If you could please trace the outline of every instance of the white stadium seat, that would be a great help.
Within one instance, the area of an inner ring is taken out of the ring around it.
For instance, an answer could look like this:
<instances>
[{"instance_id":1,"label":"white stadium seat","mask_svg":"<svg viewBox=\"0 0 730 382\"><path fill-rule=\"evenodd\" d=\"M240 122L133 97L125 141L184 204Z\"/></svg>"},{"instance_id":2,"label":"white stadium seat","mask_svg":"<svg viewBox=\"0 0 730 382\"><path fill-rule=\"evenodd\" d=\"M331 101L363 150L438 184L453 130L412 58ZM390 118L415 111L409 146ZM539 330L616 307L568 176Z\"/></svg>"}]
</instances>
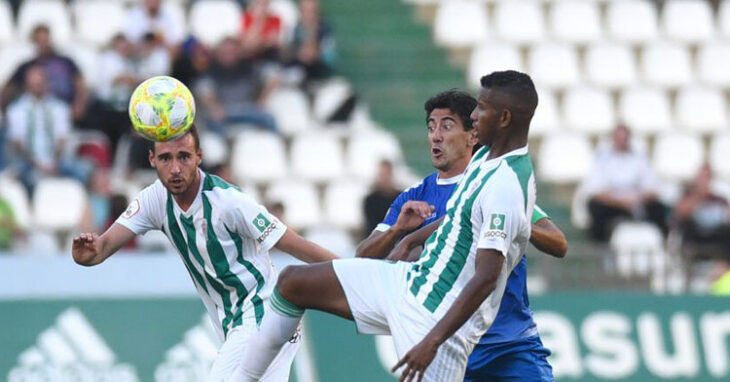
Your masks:
<instances>
[{"instance_id":1,"label":"white stadium seat","mask_svg":"<svg viewBox=\"0 0 730 382\"><path fill-rule=\"evenodd\" d=\"M323 124L328 121L353 93L352 87L347 80L340 78L335 78L327 81L316 89L313 98L312 113L315 119L319 122Z\"/></svg>"},{"instance_id":2,"label":"white stadium seat","mask_svg":"<svg viewBox=\"0 0 730 382\"><path fill-rule=\"evenodd\" d=\"M658 135L654 146L652 160L653 167L661 178L672 181L674 180L687 181L694 177L704 161L704 149L701 139L695 135L686 133L668 133L666 134Z\"/></svg>"},{"instance_id":3,"label":"white stadium seat","mask_svg":"<svg viewBox=\"0 0 730 382\"><path fill-rule=\"evenodd\" d=\"M189 31L187 19L186 2L177 0L163 0L162 9L168 14L169 14L175 25L179 25L182 30L183 34L183 38L187 35Z\"/></svg>"},{"instance_id":4,"label":"white stadium seat","mask_svg":"<svg viewBox=\"0 0 730 382\"><path fill-rule=\"evenodd\" d=\"M281 39L284 44L288 44L292 39L294 30L297 24L299 17L299 11L296 4L290 0L274 0L270 2L269 7L270 12L278 16L282 22L282 28Z\"/></svg>"},{"instance_id":5,"label":"white stadium seat","mask_svg":"<svg viewBox=\"0 0 730 382\"><path fill-rule=\"evenodd\" d=\"M541 3L532 2L508 1L510 2L500 2L496 4L493 18L495 22L496 35L502 40L517 44L535 43L541 41L545 35L545 26Z\"/></svg>"},{"instance_id":6,"label":"white stadium seat","mask_svg":"<svg viewBox=\"0 0 730 382\"><path fill-rule=\"evenodd\" d=\"M115 35L121 32L125 21L126 12L123 5L119 2L114 2L99 0L77 0L73 5L73 11L75 19L76 36L82 41L93 45L97 47L102 47L108 44Z\"/></svg>"},{"instance_id":7,"label":"white stadium seat","mask_svg":"<svg viewBox=\"0 0 730 382\"><path fill-rule=\"evenodd\" d=\"M304 235L306 239L319 244L338 256L345 258L350 257L354 257L356 248L355 244L349 234L345 231L337 227L331 227L326 226L322 227L313 227L307 230Z\"/></svg>"},{"instance_id":8,"label":"white stadium seat","mask_svg":"<svg viewBox=\"0 0 730 382\"><path fill-rule=\"evenodd\" d=\"M218 134L207 132L201 132L199 136L200 138L200 145L203 156L203 164L208 168L227 163L229 152L226 141Z\"/></svg>"},{"instance_id":9,"label":"white stadium seat","mask_svg":"<svg viewBox=\"0 0 730 382\"><path fill-rule=\"evenodd\" d=\"M479 88L481 77L494 71L507 70L514 70L523 71L523 64L520 52L517 47L510 44L487 42L479 45L472 51L467 72L467 83L470 88Z\"/></svg>"},{"instance_id":10,"label":"white stadium seat","mask_svg":"<svg viewBox=\"0 0 730 382\"><path fill-rule=\"evenodd\" d=\"M673 125L671 111L670 101L667 93L660 89L651 87L634 87L623 90L619 98L618 105L618 111L619 119L627 124L632 132L640 133L655 133L667 130Z\"/></svg>"},{"instance_id":11,"label":"white stadium seat","mask_svg":"<svg viewBox=\"0 0 730 382\"><path fill-rule=\"evenodd\" d=\"M287 135L291 135L306 130L311 123L310 107L309 102L306 96L301 90L294 88L278 88L271 93L268 98L265 107L267 111L273 115L276 121L278 130Z\"/></svg>"},{"instance_id":12,"label":"white stadium seat","mask_svg":"<svg viewBox=\"0 0 730 382\"><path fill-rule=\"evenodd\" d=\"M54 43L61 44L68 42L72 38L72 33L70 13L68 7L64 1L60 0L34 0L22 2L18 14L18 21L17 25L18 35L24 41L30 41L30 34L35 27L40 24L44 24L48 26L51 32L51 37Z\"/></svg>"},{"instance_id":13,"label":"white stadium seat","mask_svg":"<svg viewBox=\"0 0 730 382\"><path fill-rule=\"evenodd\" d=\"M10 6L8 2L4 0L0 0L0 44L4 44L9 42L13 40L15 36L15 31L12 11Z\"/></svg>"},{"instance_id":14,"label":"white stadium seat","mask_svg":"<svg viewBox=\"0 0 730 382\"><path fill-rule=\"evenodd\" d=\"M562 127L562 123L555 94L551 91L547 89L537 89L538 97L538 105L530 124L530 137L542 136L556 131Z\"/></svg>"},{"instance_id":15,"label":"white stadium seat","mask_svg":"<svg viewBox=\"0 0 730 382\"><path fill-rule=\"evenodd\" d=\"M593 151L589 139L585 136L578 134L554 134L546 137L540 146L537 159L538 178L547 182L563 184L577 183L588 175L590 170L593 159Z\"/></svg>"},{"instance_id":16,"label":"white stadium seat","mask_svg":"<svg viewBox=\"0 0 730 382\"><path fill-rule=\"evenodd\" d=\"M25 61L31 59L34 55L34 50L33 46L27 43L20 42L18 43L0 44L0 64L0 84L4 84L14 72L17 67Z\"/></svg>"},{"instance_id":17,"label":"white stadium seat","mask_svg":"<svg viewBox=\"0 0 730 382\"><path fill-rule=\"evenodd\" d=\"M214 46L227 37L234 37L239 35L240 31L241 13L241 9L237 2L230 0L200 0L192 4L188 15L190 28L191 32L205 44L210 46Z\"/></svg>"},{"instance_id":18,"label":"white stadium seat","mask_svg":"<svg viewBox=\"0 0 730 382\"><path fill-rule=\"evenodd\" d=\"M538 45L531 50L528 56L528 63L527 67L532 78L537 85L552 88L561 88L576 85L580 79L580 74L578 64L578 59L576 51L569 46L561 44L548 43Z\"/></svg>"},{"instance_id":19,"label":"white stadium seat","mask_svg":"<svg viewBox=\"0 0 730 382\"><path fill-rule=\"evenodd\" d=\"M248 130L240 133L235 137L231 155L231 167L234 178L239 182L269 182L284 178L287 173L287 164L284 143L278 135L268 132Z\"/></svg>"},{"instance_id":20,"label":"white stadium seat","mask_svg":"<svg viewBox=\"0 0 730 382\"><path fill-rule=\"evenodd\" d=\"M488 25L487 14L483 4L474 1L456 0L446 2L442 2L437 10L434 23L434 40L438 45L456 48L465 48L470 47L486 39L487 37Z\"/></svg>"},{"instance_id":21,"label":"white stadium seat","mask_svg":"<svg viewBox=\"0 0 730 382\"><path fill-rule=\"evenodd\" d=\"M550 14L550 27L553 37L560 41L571 43L583 44L599 41L602 34L602 30L600 22L600 11L597 3L589 1L571 0L553 2Z\"/></svg>"},{"instance_id":22,"label":"white stadium seat","mask_svg":"<svg viewBox=\"0 0 730 382\"><path fill-rule=\"evenodd\" d=\"M700 133L719 131L727 128L728 120L726 100L724 94L718 89L706 87L691 87L682 89L678 93L675 102L676 122L680 127Z\"/></svg>"},{"instance_id":23,"label":"white stadium seat","mask_svg":"<svg viewBox=\"0 0 730 382\"><path fill-rule=\"evenodd\" d=\"M363 206L363 201L369 190L367 183L359 181L343 179L335 181L327 186L324 197L325 217L326 221L335 226L350 229L358 229L363 226L364 218L362 206Z\"/></svg>"},{"instance_id":24,"label":"white stadium seat","mask_svg":"<svg viewBox=\"0 0 730 382\"><path fill-rule=\"evenodd\" d=\"M34 193L32 202L33 206L33 226L38 229L50 231L67 231L75 229L80 223L87 204L87 195L83 185L76 180L64 178L46 178L41 180L37 183Z\"/></svg>"},{"instance_id":25,"label":"white stadium seat","mask_svg":"<svg viewBox=\"0 0 730 382\"><path fill-rule=\"evenodd\" d=\"M610 240L610 245L616 256L617 271L622 276L626 277L636 275L646 276L651 275L660 276L666 259L663 236L659 228L652 224L643 222L620 222L613 231Z\"/></svg>"},{"instance_id":26,"label":"white stadium seat","mask_svg":"<svg viewBox=\"0 0 730 382\"><path fill-rule=\"evenodd\" d=\"M605 43L603 44L593 45L588 48L585 59L586 70L589 80L595 85L614 89L628 86L634 83L637 77L636 62L633 52L626 46L613 43Z\"/></svg>"},{"instance_id":27,"label":"white stadium seat","mask_svg":"<svg viewBox=\"0 0 730 382\"><path fill-rule=\"evenodd\" d=\"M303 228L315 226L321 222L321 212L319 198L315 186L308 182L290 179L286 179L270 185L266 193L266 200L270 202L280 201L284 207L284 223L297 228Z\"/></svg>"},{"instance_id":28,"label":"white stadium seat","mask_svg":"<svg viewBox=\"0 0 730 382\"><path fill-rule=\"evenodd\" d=\"M294 138L290 150L290 164L291 174L305 180L316 182L328 181L340 177L344 171L344 156L340 139L335 135L326 131L315 131L299 135Z\"/></svg>"},{"instance_id":29,"label":"white stadium seat","mask_svg":"<svg viewBox=\"0 0 730 382\"><path fill-rule=\"evenodd\" d=\"M612 129L616 122L613 102L609 92L600 88L581 87L567 90L563 100L564 120L567 126L577 131L582 131L587 133L598 134L606 133Z\"/></svg>"},{"instance_id":30,"label":"white stadium seat","mask_svg":"<svg viewBox=\"0 0 730 382\"><path fill-rule=\"evenodd\" d=\"M625 0L623 1L611 1L607 3L607 11L606 20L609 37L616 41L632 44L643 44L653 42L658 36L658 16L656 6L654 2L650 0Z\"/></svg>"},{"instance_id":31,"label":"white stadium seat","mask_svg":"<svg viewBox=\"0 0 730 382\"><path fill-rule=\"evenodd\" d=\"M679 45L667 43L657 43L646 47L641 57L641 70L644 80L649 84L666 87L677 87L686 85L692 81L692 68L690 55L687 49Z\"/></svg>"},{"instance_id":32,"label":"white stadium seat","mask_svg":"<svg viewBox=\"0 0 730 382\"><path fill-rule=\"evenodd\" d=\"M721 36L725 38L730 37L730 0L722 0L720 3L717 16L718 20L718 31Z\"/></svg>"},{"instance_id":33,"label":"white stadium seat","mask_svg":"<svg viewBox=\"0 0 730 382\"><path fill-rule=\"evenodd\" d=\"M373 179L376 174L379 165L382 160L388 160L395 164L402 161L402 154L399 142L395 136L384 130L361 130L354 133L350 138L348 143L346 156L349 172L354 175L364 180L369 181Z\"/></svg>"},{"instance_id":34,"label":"white stadium seat","mask_svg":"<svg viewBox=\"0 0 730 382\"><path fill-rule=\"evenodd\" d=\"M696 43L708 40L715 36L715 25L711 6L710 2L703 0L668 0L663 7L661 20L663 32L668 39L683 43Z\"/></svg>"},{"instance_id":35,"label":"white stadium seat","mask_svg":"<svg viewBox=\"0 0 730 382\"><path fill-rule=\"evenodd\" d=\"M0 175L0 183L3 185L0 188L0 199L2 199L9 204L12 210L18 226L24 229L30 228L31 218L31 211L29 197L25 187L18 181L10 177Z\"/></svg>"},{"instance_id":36,"label":"white stadium seat","mask_svg":"<svg viewBox=\"0 0 730 382\"><path fill-rule=\"evenodd\" d=\"M697 68L699 79L707 85L716 86L730 87L730 60L730 44L721 42L715 42L706 44L700 47L697 54Z\"/></svg>"},{"instance_id":37,"label":"white stadium seat","mask_svg":"<svg viewBox=\"0 0 730 382\"><path fill-rule=\"evenodd\" d=\"M710 142L709 155L709 162L716 175L724 179L730 180L730 133L724 132L713 136Z\"/></svg>"}]
</instances>

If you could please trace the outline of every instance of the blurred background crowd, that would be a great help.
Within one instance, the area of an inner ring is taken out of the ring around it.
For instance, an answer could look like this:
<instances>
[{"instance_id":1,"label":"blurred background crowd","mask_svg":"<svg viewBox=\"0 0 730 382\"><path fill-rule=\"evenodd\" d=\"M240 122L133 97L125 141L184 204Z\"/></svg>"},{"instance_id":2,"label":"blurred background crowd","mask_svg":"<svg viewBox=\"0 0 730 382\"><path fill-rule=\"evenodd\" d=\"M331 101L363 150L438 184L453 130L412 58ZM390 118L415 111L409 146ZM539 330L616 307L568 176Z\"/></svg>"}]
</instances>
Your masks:
<instances>
[{"instance_id":1,"label":"blurred background crowd","mask_svg":"<svg viewBox=\"0 0 730 382\"><path fill-rule=\"evenodd\" d=\"M572 248L566 260L557 264L536 255L531 270L533 288L637 288L663 292L730 293L730 139L728 105L730 54L730 1L675 0L575 1L467 1L409 0L356 5L316 0L32 0L0 1L0 250L4 254L69 253L71 232L105 230L125 208L130 198L156 178L148 165L148 142L133 135L126 109L130 94L142 80L157 75L172 75L187 85L195 94L205 169L241 186L291 226L345 255L382 219L390 203L401 190L431 172L422 103L438 91L459 87L477 93L479 76L505 68L527 71L538 85L540 101L532 126L530 147L537 170L539 202L566 233ZM131 249L144 253L171 250L163 235L140 237Z\"/></svg>"}]
</instances>

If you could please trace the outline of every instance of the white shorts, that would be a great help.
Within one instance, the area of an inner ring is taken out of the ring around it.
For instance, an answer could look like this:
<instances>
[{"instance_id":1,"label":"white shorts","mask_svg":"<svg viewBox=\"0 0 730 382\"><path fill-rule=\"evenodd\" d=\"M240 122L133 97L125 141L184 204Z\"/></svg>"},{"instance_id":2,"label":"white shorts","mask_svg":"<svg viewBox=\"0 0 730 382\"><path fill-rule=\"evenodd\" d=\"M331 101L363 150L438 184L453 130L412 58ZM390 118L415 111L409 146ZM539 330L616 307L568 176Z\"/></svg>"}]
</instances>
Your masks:
<instances>
[{"instance_id":1,"label":"white shorts","mask_svg":"<svg viewBox=\"0 0 730 382\"><path fill-rule=\"evenodd\" d=\"M232 378L234 373L241 364L243 354L250 341L259 331L253 316L249 317L244 317L244 323L234 328L228 333L227 338L221 347L208 375L207 382L220 382L227 381ZM289 381L290 370L300 342L301 342L301 330L298 329L296 334L291 341L287 342L282 348L262 377L261 382L285 382Z\"/></svg>"},{"instance_id":2,"label":"white shorts","mask_svg":"<svg viewBox=\"0 0 730 382\"><path fill-rule=\"evenodd\" d=\"M359 333L366 334L392 334L398 358L402 357L425 337L437 322L436 318L424 307L416 301L414 296L408 291L407 273L413 263L356 258L337 260L332 262L335 273L343 289ZM455 334L441 345L436 356L424 375L424 381L442 382L463 381L466 365L474 344Z\"/></svg>"}]
</instances>

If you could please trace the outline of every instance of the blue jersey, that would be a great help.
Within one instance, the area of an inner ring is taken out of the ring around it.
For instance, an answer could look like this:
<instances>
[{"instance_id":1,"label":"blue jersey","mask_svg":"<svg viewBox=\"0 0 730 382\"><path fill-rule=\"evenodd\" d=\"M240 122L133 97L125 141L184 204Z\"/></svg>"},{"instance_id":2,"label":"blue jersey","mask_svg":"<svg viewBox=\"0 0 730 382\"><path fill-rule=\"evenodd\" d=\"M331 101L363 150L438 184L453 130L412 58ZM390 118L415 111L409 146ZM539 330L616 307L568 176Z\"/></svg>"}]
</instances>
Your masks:
<instances>
[{"instance_id":1,"label":"blue jersey","mask_svg":"<svg viewBox=\"0 0 730 382\"><path fill-rule=\"evenodd\" d=\"M538 333L530 311L526 287L527 263L525 255L513 270L508 279L498 313L492 325L480 340L479 344L491 344L502 343L532 336ZM421 226L425 226L445 215L446 205L461 176L447 179L439 179L437 171L423 179L420 183L402 192L391 205L383 222L375 228L379 231L385 231L396 222L402 207L407 201L412 200L424 201L435 207L435 211ZM536 207L536 215L541 211ZM537 216L533 214L533 224ZM540 214L540 218L545 216Z\"/></svg>"}]
</instances>

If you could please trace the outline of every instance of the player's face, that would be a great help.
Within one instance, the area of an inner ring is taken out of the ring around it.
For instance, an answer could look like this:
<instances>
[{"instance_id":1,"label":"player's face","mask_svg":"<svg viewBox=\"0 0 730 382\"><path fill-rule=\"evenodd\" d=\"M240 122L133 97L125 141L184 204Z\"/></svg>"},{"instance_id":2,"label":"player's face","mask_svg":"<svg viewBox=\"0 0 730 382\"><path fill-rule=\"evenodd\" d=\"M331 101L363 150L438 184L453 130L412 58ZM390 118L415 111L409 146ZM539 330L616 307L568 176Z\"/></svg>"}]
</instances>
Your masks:
<instances>
[{"instance_id":1,"label":"player's face","mask_svg":"<svg viewBox=\"0 0 730 382\"><path fill-rule=\"evenodd\" d=\"M491 145L494 137L501 122L502 113L505 111L496 101L496 95L489 89L482 88L479 96L477 105L471 115L474 127L477 132L479 142L483 145Z\"/></svg>"},{"instance_id":2,"label":"player's face","mask_svg":"<svg viewBox=\"0 0 730 382\"><path fill-rule=\"evenodd\" d=\"M187 134L181 138L173 141L155 143L155 150L150 152L150 163L152 167L156 169L159 178L165 187L174 195L181 195L186 193L199 177L198 168L202 160L202 154L200 150L195 150L195 139L191 134Z\"/></svg>"},{"instance_id":3,"label":"player's face","mask_svg":"<svg viewBox=\"0 0 730 382\"><path fill-rule=\"evenodd\" d=\"M457 163L461 163L466 158L470 158L472 149L476 142L474 130L465 130L464 125L459 117L449 109L445 108L435 109L430 113L427 123L428 136L431 152L431 158L433 166L439 170L447 172Z\"/></svg>"}]
</instances>

